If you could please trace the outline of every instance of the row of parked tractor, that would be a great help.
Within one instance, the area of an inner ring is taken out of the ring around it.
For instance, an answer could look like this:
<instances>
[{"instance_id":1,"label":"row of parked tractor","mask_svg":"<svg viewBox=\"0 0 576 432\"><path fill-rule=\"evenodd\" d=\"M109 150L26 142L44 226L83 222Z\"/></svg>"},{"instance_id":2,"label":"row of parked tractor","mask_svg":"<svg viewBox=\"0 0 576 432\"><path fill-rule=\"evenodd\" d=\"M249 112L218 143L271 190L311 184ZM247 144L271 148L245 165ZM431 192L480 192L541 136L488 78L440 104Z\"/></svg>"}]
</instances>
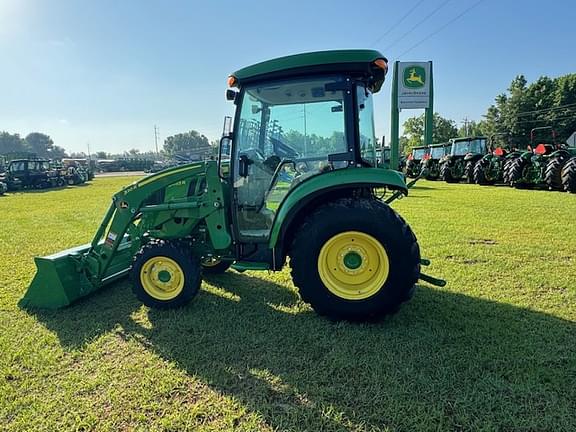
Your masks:
<instances>
[{"instance_id":1,"label":"row of parked tractor","mask_svg":"<svg viewBox=\"0 0 576 432\"><path fill-rule=\"evenodd\" d=\"M453 184L461 181L483 185L504 184L518 188L535 188L540 187L549 189L576 193L576 148L565 143L558 143L556 133L551 127L533 128L530 135L530 144L523 149L513 146L509 135L502 133L488 137L476 137L454 138L447 143L436 144L428 146L415 147L406 159L403 169L407 176L413 178L421 176L429 180L442 180ZM549 136L545 139L541 136L544 132Z\"/></svg>"},{"instance_id":2,"label":"row of parked tractor","mask_svg":"<svg viewBox=\"0 0 576 432\"><path fill-rule=\"evenodd\" d=\"M32 158L26 158L24 159L14 159L3 165L2 170L0 170L0 195L8 191L16 191L26 189L43 189L82 184L94 178L94 173L89 163L86 159L66 159L56 162L44 159Z\"/></svg>"}]
</instances>

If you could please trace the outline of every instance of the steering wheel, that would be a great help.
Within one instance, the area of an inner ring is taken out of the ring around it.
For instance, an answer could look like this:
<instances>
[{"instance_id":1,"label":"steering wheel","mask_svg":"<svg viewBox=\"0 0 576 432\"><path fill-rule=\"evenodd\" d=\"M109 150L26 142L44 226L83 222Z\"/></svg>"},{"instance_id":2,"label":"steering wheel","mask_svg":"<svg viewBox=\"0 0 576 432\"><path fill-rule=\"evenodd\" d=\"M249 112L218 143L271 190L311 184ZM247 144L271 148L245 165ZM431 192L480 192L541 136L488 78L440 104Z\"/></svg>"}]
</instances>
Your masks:
<instances>
[{"instance_id":1,"label":"steering wheel","mask_svg":"<svg viewBox=\"0 0 576 432\"><path fill-rule=\"evenodd\" d=\"M276 183L282 169L284 165L292 164L293 168L297 175L302 174L298 170L294 161L290 159L282 159L278 164L275 169L269 184L266 190L264 195L265 199L264 199L262 204L257 211L261 211L265 204L268 196L271 192L273 188Z\"/></svg>"}]
</instances>

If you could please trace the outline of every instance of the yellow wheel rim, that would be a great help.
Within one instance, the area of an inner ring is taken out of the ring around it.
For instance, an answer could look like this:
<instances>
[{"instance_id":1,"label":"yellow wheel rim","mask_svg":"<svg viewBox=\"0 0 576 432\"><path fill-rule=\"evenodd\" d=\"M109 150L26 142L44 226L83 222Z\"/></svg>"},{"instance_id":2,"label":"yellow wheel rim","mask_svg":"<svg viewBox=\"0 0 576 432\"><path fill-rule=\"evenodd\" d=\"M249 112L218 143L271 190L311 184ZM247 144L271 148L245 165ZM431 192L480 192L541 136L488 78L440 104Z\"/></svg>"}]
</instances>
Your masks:
<instances>
[{"instance_id":1,"label":"yellow wheel rim","mask_svg":"<svg viewBox=\"0 0 576 432\"><path fill-rule=\"evenodd\" d=\"M140 271L140 278L142 286L146 293L158 300L171 300L177 297L182 291L184 287L185 278L183 270L177 262L170 258L161 256L151 258L145 262Z\"/></svg>"},{"instance_id":2,"label":"yellow wheel rim","mask_svg":"<svg viewBox=\"0 0 576 432\"><path fill-rule=\"evenodd\" d=\"M379 291L387 280L390 268L388 256L384 247L379 241L370 235L355 231L348 231L336 235L329 239L321 248L317 264L320 278L329 291L338 297L349 300L361 300L371 297Z\"/></svg>"}]
</instances>

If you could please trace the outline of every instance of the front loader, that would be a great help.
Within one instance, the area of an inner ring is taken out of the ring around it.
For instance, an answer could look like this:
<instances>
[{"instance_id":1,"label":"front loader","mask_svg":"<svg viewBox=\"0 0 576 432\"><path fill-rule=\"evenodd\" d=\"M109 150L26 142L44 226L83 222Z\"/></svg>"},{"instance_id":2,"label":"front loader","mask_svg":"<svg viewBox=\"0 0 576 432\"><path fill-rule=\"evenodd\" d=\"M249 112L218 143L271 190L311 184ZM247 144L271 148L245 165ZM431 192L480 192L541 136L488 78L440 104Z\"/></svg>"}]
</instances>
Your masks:
<instances>
[{"instance_id":1,"label":"front loader","mask_svg":"<svg viewBox=\"0 0 576 432\"><path fill-rule=\"evenodd\" d=\"M222 272L228 269L280 271L289 261L293 280L303 300L319 313L332 319L367 320L391 314L413 296L418 279L440 286L445 282L423 274L420 267L430 263L421 257L417 239L405 221L388 204L409 191L402 173L377 167L371 96L381 89L387 70L387 61L379 52L370 50L345 50L302 54L275 59L241 69L230 76L227 98L236 105L233 130L227 120L217 159L170 168L139 180L114 195L110 206L91 243L36 260L38 271L20 305L53 308L63 307L121 277L130 275L135 296L148 306L162 309L183 306L198 293L203 275ZM375 190L394 191L386 201L380 200Z\"/></svg>"}]
</instances>

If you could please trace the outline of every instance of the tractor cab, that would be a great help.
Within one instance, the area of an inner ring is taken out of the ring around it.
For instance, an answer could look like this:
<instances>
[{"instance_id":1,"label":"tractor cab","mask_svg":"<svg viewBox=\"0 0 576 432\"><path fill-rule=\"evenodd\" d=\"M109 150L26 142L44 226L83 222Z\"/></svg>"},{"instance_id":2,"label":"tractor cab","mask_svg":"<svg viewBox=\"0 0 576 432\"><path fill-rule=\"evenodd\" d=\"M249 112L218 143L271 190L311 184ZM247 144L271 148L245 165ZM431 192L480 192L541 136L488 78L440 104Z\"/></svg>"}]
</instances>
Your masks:
<instances>
[{"instance_id":1,"label":"tractor cab","mask_svg":"<svg viewBox=\"0 0 576 432\"><path fill-rule=\"evenodd\" d=\"M414 147L412 151L408 156L408 160L419 161L425 159L428 154L429 149L425 146L422 146L418 147Z\"/></svg>"},{"instance_id":2,"label":"tractor cab","mask_svg":"<svg viewBox=\"0 0 576 432\"><path fill-rule=\"evenodd\" d=\"M388 68L384 58L374 51L349 52L343 51L290 56L281 62L276 59L239 70L230 76L229 83L234 90L229 90L228 96L237 106L233 132L227 132L228 139L232 140L229 176L233 186L232 194L235 207L232 216L236 223L238 237L242 240L255 241L268 239L277 210L284 199L294 188L311 178L321 174L362 167L376 167L376 143L373 119L373 93L379 90ZM325 63L330 57L338 62L327 66ZM325 62L323 67L318 67L317 61ZM228 152L221 152L221 161Z\"/></svg>"},{"instance_id":3,"label":"tractor cab","mask_svg":"<svg viewBox=\"0 0 576 432\"><path fill-rule=\"evenodd\" d=\"M486 137L468 137L464 138L457 138L452 140L451 152L451 156L460 157L465 157L469 155L484 155L487 151L487 141Z\"/></svg>"},{"instance_id":4,"label":"tractor cab","mask_svg":"<svg viewBox=\"0 0 576 432\"><path fill-rule=\"evenodd\" d=\"M429 159L434 160L439 160L443 157L449 152L449 147L445 144L447 143L441 143L443 144L439 144L431 145L429 149Z\"/></svg>"}]
</instances>

